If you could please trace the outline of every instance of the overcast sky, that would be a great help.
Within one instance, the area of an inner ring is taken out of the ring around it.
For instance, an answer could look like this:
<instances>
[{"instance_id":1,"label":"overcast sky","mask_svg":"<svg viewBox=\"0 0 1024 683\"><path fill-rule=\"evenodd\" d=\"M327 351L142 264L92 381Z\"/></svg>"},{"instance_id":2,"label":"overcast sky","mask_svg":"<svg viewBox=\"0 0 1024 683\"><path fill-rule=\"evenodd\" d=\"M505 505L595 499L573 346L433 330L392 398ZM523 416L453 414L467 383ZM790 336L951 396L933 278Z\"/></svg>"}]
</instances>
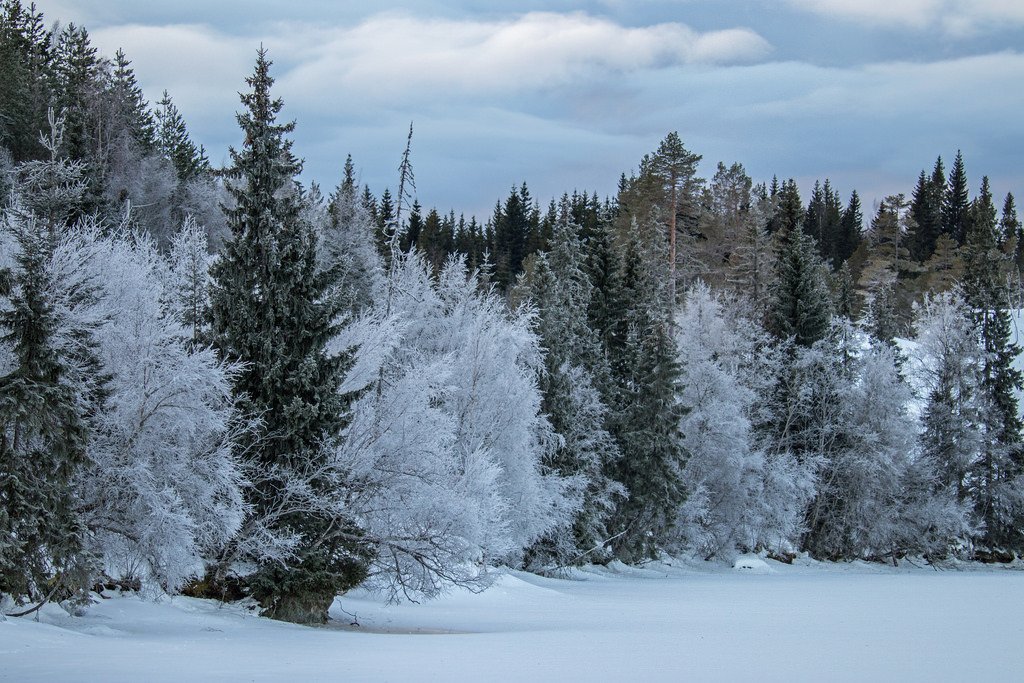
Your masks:
<instances>
[{"instance_id":1,"label":"overcast sky","mask_svg":"<svg viewBox=\"0 0 1024 683\"><path fill-rule=\"evenodd\" d=\"M338 182L346 154L352 154L361 178L377 194L394 184L409 122L415 122L412 157L421 204L485 216L513 185L525 181L542 203L573 188L613 194L620 173L628 172L670 131L677 129L688 148L704 156L702 172L709 177L718 161L743 163L755 180L796 177L806 197L815 178L829 177L844 196L857 188L869 203L891 192L910 191L919 171L941 154L948 162L962 148L973 192L987 173L998 196L1024 189L1024 0L595 0L587 2L384 1L380 2L185 0L162 4L129 0L37 0L47 19L84 24L104 55L124 48L151 102L167 89L215 164L225 163L227 147L241 141L233 115L260 43L269 49L286 118L296 119L295 150L305 161L304 177L330 189Z\"/></svg>"}]
</instances>

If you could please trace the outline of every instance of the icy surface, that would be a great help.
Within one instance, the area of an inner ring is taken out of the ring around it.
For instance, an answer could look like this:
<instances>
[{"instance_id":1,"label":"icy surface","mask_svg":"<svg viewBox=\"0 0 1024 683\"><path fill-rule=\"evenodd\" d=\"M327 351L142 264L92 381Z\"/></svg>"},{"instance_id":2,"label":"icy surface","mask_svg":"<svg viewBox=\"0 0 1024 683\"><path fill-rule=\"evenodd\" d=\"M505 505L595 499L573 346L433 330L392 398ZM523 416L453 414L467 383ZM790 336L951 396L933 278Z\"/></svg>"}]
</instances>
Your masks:
<instances>
[{"instance_id":1,"label":"icy surface","mask_svg":"<svg viewBox=\"0 0 1024 683\"><path fill-rule=\"evenodd\" d=\"M0 623L0 681L275 681L279 680L422 681L464 681L897 680L901 681L1002 680L1024 668L1024 620L1024 571L954 567L897 569L861 563L825 565L799 559L792 566L764 560L768 572L740 571L729 567L650 565L637 569L622 565L574 571L567 579L548 579L510 571L482 595L458 592L427 604L386 605L364 593L349 594L334 605L335 623L325 628L307 628L269 621L234 607L184 597L156 603L131 596L103 600L78 619L49 609L39 621L13 618Z\"/></svg>"}]
</instances>

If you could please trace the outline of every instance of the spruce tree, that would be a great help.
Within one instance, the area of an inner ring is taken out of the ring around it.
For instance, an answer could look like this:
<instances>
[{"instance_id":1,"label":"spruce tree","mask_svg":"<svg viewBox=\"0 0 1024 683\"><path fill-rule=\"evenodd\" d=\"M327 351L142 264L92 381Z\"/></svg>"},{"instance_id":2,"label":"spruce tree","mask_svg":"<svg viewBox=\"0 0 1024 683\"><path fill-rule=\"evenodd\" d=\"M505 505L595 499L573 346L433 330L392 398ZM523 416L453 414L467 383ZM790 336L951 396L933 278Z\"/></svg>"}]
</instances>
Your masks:
<instances>
[{"instance_id":1,"label":"spruce tree","mask_svg":"<svg viewBox=\"0 0 1024 683\"><path fill-rule=\"evenodd\" d=\"M574 494L579 497L580 505L569 534L561 531L540 541L532 551L536 561L565 563L594 561L605 558L603 543L608 537L607 521L617 498L624 489L609 476L620 452L608 430L610 419L609 408L602 398L599 387L607 385L610 371L599 338L589 326L587 314L594 290L584 268L584 254L579 236L580 226L570 222L568 198L564 198L553 233L549 251L537 255L532 270L528 273L530 298L537 310L536 328L544 351L545 371L540 381L544 398L542 409L561 439L557 448L547 455L545 465L574 482Z\"/></svg>"},{"instance_id":2,"label":"spruce tree","mask_svg":"<svg viewBox=\"0 0 1024 683\"><path fill-rule=\"evenodd\" d=\"M909 247L913 258L920 262L927 260L935 250L936 242L942 232L942 201L945 181L940 158L936 162L935 169L930 177L922 170L911 198L911 214L917 226L916 231L910 237Z\"/></svg>"},{"instance_id":3,"label":"spruce tree","mask_svg":"<svg viewBox=\"0 0 1024 683\"><path fill-rule=\"evenodd\" d=\"M769 314L769 329L781 340L792 338L798 346L809 347L827 335L831 314L830 295L825 278L824 265L818 255L814 240L798 227L785 235L777 267L778 271L775 295Z\"/></svg>"},{"instance_id":4,"label":"spruce tree","mask_svg":"<svg viewBox=\"0 0 1024 683\"><path fill-rule=\"evenodd\" d=\"M950 236L960 245L965 244L970 217L970 206L968 184L965 168L961 153L958 151L943 195L941 212L942 218L942 232Z\"/></svg>"},{"instance_id":5,"label":"spruce tree","mask_svg":"<svg viewBox=\"0 0 1024 683\"><path fill-rule=\"evenodd\" d=\"M659 256L664 252L655 246L659 241L648 231L643 240L635 229L623 256L621 281L622 297L626 305L614 351L609 354L617 391L613 407L612 432L623 454L614 470L616 480L625 486L629 497L618 504L610 530L615 534L612 546L616 555L627 563L653 557L671 530L679 507L686 498L681 475L686 459L679 428L681 413L678 396L681 373L672 337L663 262Z\"/></svg>"},{"instance_id":6,"label":"spruce tree","mask_svg":"<svg viewBox=\"0 0 1024 683\"><path fill-rule=\"evenodd\" d=\"M836 246L835 257L839 263L844 263L852 257L861 241L863 228L863 215L860 200L858 193L854 190L846 207L842 212Z\"/></svg>"},{"instance_id":7,"label":"spruce tree","mask_svg":"<svg viewBox=\"0 0 1024 683\"><path fill-rule=\"evenodd\" d=\"M7 300L0 311L0 341L13 351L13 368L0 379L0 592L41 602L58 594L62 598L82 587L84 529L76 509L77 498L71 485L77 472L87 462L87 428L83 399L70 379L69 360L54 344L59 320L48 295L53 289L47 263L55 243L48 227L34 216L11 213L4 218L3 230L9 232L17 249L14 259L15 268L0 271L0 301Z\"/></svg>"},{"instance_id":8,"label":"spruce tree","mask_svg":"<svg viewBox=\"0 0 1024 683\"><path fill-rule=\"evenodd\" d=\"M226 210L231 236L213 270L211 305L213 342L224 358L246 364L235 380L235 394L248 413L262 417L262 430L243 439L238 451L264 479L249 491L255 515L265 515L287 504L286 496L295 479L305 477L327 463L328 451L342 427L342 403L338 394L339 360L326 356L325 345L334 334L335 305L325 297L330 285L317 266L317 232L301 219L302 197L296 177L301 169L288 136L295 124L276 121L283 101L271 97L270 61L261 47L253 75L246 79L251 91L240 96L245 109L237 118L245 138L241 150L232 149L227 187L234 205ZM361 581L364 567L355 543L356 531L340 510L316 508L275 516L274 530L300 537L294 559L286 565L265 562L248 581L253 595L266 606L271 617L294 621L324 621L334 596ZM315 476L306 482L315 498L328 499L336 494L336 480Z\"/></svg>"},{"instance_id":9,"label":"spruce tree","mask_svg":"<svg viewBox=\"0 0 1024 683\"><path fill-rule=\"evenodd\" d=\"M988 548L1024 549L1024 501L1014 480L1024 471L1024 446L1021 433L1022 426L1015 395L1024 388L1024 380L1020 371L1012 366L1021 349L1011 339L1012 329L1002 268L1005 257L998 248L998 229L995 210L987 178L984 178L979 196L972 204L967 250L967 266L964 288L965 299L972 310L983 353L980 390L982 394L981 419L985 439L982 456L974 475L977 492L975 502L978 515L985 525L984 542Z\"/></svg>"},{"instance_id":10,"label":"spruce tree","mask_svg":"<svg viewBox=\"0 0 1024 683\"><path fill-rule=\"evenodd\" d=\"M165 89L154 114L154 144L159 154L173 165L176 175L180 181L187 181L210 171L209 161L202 146L198 146L191 140L183 117Z\"/></svg>"}]
</instances>

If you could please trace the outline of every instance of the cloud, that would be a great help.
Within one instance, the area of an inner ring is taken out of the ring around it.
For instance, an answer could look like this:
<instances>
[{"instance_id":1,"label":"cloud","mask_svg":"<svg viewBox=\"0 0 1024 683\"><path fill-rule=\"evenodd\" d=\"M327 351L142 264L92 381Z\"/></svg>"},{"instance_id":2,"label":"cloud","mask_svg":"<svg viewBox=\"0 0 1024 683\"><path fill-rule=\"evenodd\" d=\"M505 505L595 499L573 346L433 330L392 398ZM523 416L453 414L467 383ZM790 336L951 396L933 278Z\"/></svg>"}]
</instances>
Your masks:
<instances>
[{"instance_id":1,"label":"cloud","mask_svg":"<svg viewBox=\"0 0 1024 683\"><path fill-rule=\"evenodd\" d=\"M800 9L826 16L847 19L879 26L927 30L938 28L953 36L969 36L983 30L1002 28L1008 25L1019 26L1024 25L1024 3L1019 0L787 0L789 4Z\"/></svg>"},{"instance_id":2,"label":"cloud","mask_svg":"<svg viewBox=\"0 0 1024 683\"><path fill-rule=\"evenodd\" d=\"M641 27L624 27L609 20L580 13L535 12L503 20L425 19L405 14L376 15L351 28L322 29L309 44L317 46L310 59L287 76L293 86L332 83L389 96L411 91L418 93L441 89L462 94L471 93L534 90L558 86L608 73L625 73L689 63L733 63L760 59L770 52L770 45L752 30L740 28L700 33L680 23L664 23ZM292 30L303 33L302 26Z\"/></svg>"},{"instance_id":3,"label":"cloud","mask_svg":"<svg viewBox=\"0 0 1024 683\"><path fill-rule=\"evenodd\" d=\"M771 46L754 31L742 28L702 32L672 21L633 26L586 14L538 12L502 18L431 18L402 13L377 14L353 23L270 22L237 34L199 24L105 26L92 34L105 55L123 45L151 100L167 87L182 109L196 138L206 144L216 164L240 137L233 115L260 42L270 49L276 93L285 99L284 117L298 120L295 151L306 159L306 177L330 186L337 182L346 153L352 153L365 181L377 193L393 181L409 120L415 120L414 157L423 205L484 213L513 184L525 180L541 202L574 188L613 193L619 172L627 171L670 130L678 130L690 148L705 156L711 174L717 161L742 161L756 179L793 176L804 184L828 175L844 193L856 187L866 198L909 190L920 169L962 147L973 182L983 173L992 174L995 191L1020 190L1024 180L1017 162L1024 157L1024 89L1024 54L1011 51L951 59L826 66L794 61L769 61ZM942 19L932 12L939 0L877 3L890 25L926 27ZM834 3L817 2L815 11L867 21ZM810 0L788 0L810 8Z\"/></svg>"}]
</instances>

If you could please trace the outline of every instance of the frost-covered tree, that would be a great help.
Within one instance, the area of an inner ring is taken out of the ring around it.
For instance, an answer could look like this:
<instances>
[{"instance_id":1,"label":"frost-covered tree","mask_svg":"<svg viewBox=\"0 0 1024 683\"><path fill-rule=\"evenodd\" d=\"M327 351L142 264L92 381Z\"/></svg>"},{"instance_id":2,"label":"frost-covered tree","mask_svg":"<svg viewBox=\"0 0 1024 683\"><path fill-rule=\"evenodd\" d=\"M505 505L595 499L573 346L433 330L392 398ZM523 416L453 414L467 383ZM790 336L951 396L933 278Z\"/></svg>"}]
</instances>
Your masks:
<instances>
[{"instance_id":1,"label":"frost-covered tree","mask_svg":"<svg viewBox=\"0 0 1024 683\"><path fill-rule=\"evenodd\" d=\"M520 562L524 550L553 529L565 527L575 512L563 478L544 470L541 461L555 438L542 414L537 378L542 368L540 351L528 312L508 313L494 293L480 292L478 279L467 272L462 261L450 261L433 282L429 267L415 254L401 255L392 263L391 304L382 301L345 327L334 343L338 350L357 350L340 391L354 397L351 420L338 449L337 467L349 474L349 508L360 522L364 541L373 549L369 583L394 595L435 594L453 582L479 585L487 580L486 567L495 562Z\"/></svg>"},{"instance_id":2,"label":"frost-covered tree","mask_svg":"<svg viewBox=\"0 0 1024 683\"><path fill-rule=\"evenodd\" d=\"M845 381L840 387L841 412L839 416L837 445L827 454L820 471L818 491L810 515L806 547L818 557L844 558L876 556L897 552L907 535L903 528L905 491L914 457L916 424L908 411L910 388L899 374L894 350L886 344L879 344L859 353L864 344L856 343L848 362L849 372L839 374Z\"/></svg>"},{"instance_id":3,"label":"frost-covered tree","mask_svg":"<svg viewBox=\"0 0 1024 683\"><path fill-rule=\"evenodd\" d=\"M727 300L700 283L689 290L677 318L676 337L683 377L680 401L685 412L679 425L689 457L682 474L688 497L681 510L678 533L683 544L707 557L728 555L737 550L767 549L788 551L798 538L813 482L808 470L801 467L791 452L774 450L755 428L764 411L759 397L771 389L770 378L777 355L757 322L741 312L744 303Z\"/></svg>"},{"instance_id":4,"label":"frost-covered tree","mask_svg":"<svg viewBox=\"0 0 1024 683\"><path fill-rule=\"evenodd\" d=\"M754 445L749 417L750 406L756 399L754 393L743 384L739 375L741 358L746 349L737 348L743 342L726 320L719 301L702 282L686 292L684 304L677 317L676 339L683 379L680 402L685 412L679 426L688 457L682 476L688 495L687 512L698 529L681 530L696 541L697 550L706 557L732 552L736 548L752 549L758 540L750 517L759 491L763 458Z\"/></svg>"},{"instance_id":5,"label":"frost-covered tree","mask_svg":"<svg viewBox=\"0 0 1024 683\"><path fill-rule=\"evenodd\" d=\"M167 309L176 322L188 330L192 345L199 345L206 338L209 313L210 266L213 259L209 252L206 231L189 215L172 241L164 291Z\"/></svg>"},{"instance_id":6,"label":"frost-covered tree","mask_svg":"<svg viewBox=\"0 0 1024 683\"><path fill-rule=\"evenodd\" d=\"M96 287L92 306L100 322L94 332L101 369L105 378L103 406L90 417L89 461L76 481L84 523L90 531L88 548L104 560L107 572L137 578L173 592L189 578L204 574L204 561L211 559L239 527L245 510L241 492L242 476L231 445L236 418L230 383L237 370L218 361L213 351L190 344L193 332L163 305L164 261L150 241L139 234L121 233L103 236L97 226L77 225L58 245L53 261L65 285L84 280Z\"/></svg>"},{"instance_id":7,"label":"frost-covered tree","mask_svg":"<svg viewBox=\"0 0 1024 683\"><path fill-rule=\"evenodd\" d=\"M321 268L329 272L336 288L342 310L357 314L369 307L384 288L383 264L378 247L374 243L377 228L370 211L356 186L354 167L350 156L345 163L343 180L332 196L328 206L329 216L319 243Z\"/></svg>"},{"instance_id":8,"label":"frost-covered tree","mask_svg":"<svg viewBox=\"0 0 1024 683\"><path fill-rule=\"evenodd\" d=\"M985 526L983 542L991 548L1024 548L1024 452L1021 418L1016 396L1024 387L1023 373L1013 365L1021 350L1011 339L1011 320L1003 270L1009 258L998 248L998 231L995 208L986 176L978 197L973 204L967 242L966 274L963 287L965 301L971 309L981 347L980 418L984 439L981 460L978 464L976 504Z\"/></svg>"}]
</instances>

